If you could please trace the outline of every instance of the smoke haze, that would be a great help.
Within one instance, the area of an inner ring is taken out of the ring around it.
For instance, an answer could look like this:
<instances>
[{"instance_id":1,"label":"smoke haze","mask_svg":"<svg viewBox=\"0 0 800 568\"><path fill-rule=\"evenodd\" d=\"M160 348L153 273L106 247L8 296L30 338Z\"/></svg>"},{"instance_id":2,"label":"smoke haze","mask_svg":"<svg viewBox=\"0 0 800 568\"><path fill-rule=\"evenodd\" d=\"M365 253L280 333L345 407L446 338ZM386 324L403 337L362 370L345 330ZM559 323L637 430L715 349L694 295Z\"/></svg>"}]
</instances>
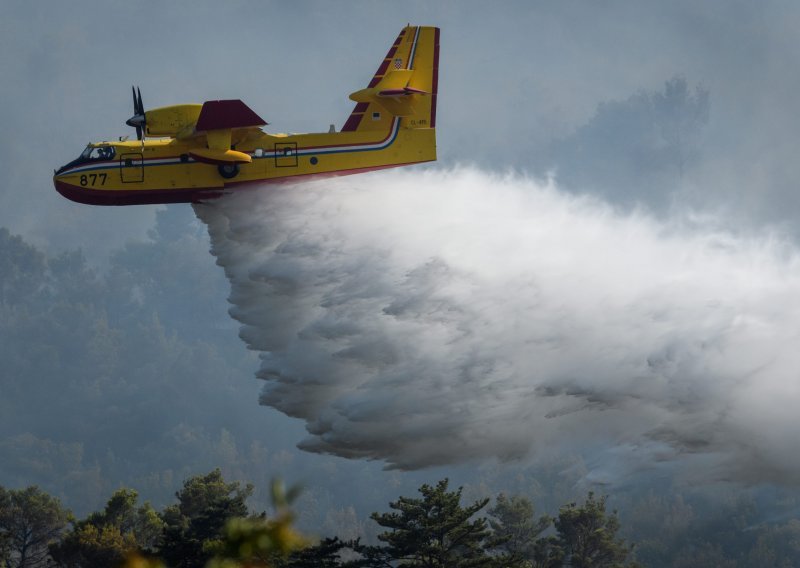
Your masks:
<instances>
[{"instance_id":1,"label":"smoke haze","mask_svg":"<svg viewBox=\"0 0 800 568\"><path fill-rule=\"evenodd\" d=\"M241 323L240 337L261 356L258 377L266 381L260 402L306 422L308 436L299 446L309 451L385 461L390 468L410 469L483 460L540 459L572 451L592 455L598 473L672 464L691 479L789 482L800 473L800 446L794 427L800 394L797 380L800 264L794 246L772 234L742 236L720 229L714 219L676 218L665 222L642 214L619 213L599 200L562 193L554 184L460 167L454 170L400 171L294 185L265 186L194 207L209 229L213 253L231 281L230 314Z\"/></svg>"}]
</instances>

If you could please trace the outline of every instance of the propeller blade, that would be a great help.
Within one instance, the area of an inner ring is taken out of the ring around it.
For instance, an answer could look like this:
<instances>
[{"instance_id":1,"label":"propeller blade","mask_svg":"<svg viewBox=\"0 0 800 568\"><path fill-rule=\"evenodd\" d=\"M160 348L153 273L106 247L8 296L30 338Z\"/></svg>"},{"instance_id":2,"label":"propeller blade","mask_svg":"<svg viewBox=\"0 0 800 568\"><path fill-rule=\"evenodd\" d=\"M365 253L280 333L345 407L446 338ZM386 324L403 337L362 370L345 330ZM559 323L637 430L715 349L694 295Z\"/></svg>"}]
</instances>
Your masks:
<instances>
[{"instance_id":1,"label":"propeller blade","mask_svg":"<svg viewBox=\"0 0 800 568\"><path fill-rule=\"evenodd\" d=\"M135 128L137 137L142 143L142 150L144 150L144 138L146 131L146 115L144 109L140 90L138 87L132 86L132 92L134 111L134 115L126 121L126 124Z\"/></svg>"}]
</instances>

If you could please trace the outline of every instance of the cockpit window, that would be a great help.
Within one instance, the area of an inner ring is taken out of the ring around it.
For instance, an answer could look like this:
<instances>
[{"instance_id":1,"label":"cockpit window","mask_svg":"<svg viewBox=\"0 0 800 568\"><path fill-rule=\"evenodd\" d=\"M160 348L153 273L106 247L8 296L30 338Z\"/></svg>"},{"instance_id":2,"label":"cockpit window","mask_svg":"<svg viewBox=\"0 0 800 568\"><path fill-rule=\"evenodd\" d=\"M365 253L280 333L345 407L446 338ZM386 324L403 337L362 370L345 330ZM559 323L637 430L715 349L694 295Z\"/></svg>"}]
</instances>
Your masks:
<instances>
[{"instance_id":1,"label":"cockpit window","mask_svg":"<svg viewBox=\"0 0 800 568\"><path fill-rule=\"evenodd\" d=\"M84 160L108 160L113 159L115 152L114 148L111 146L94 146L88 145L79 157Z\"/></svg>"}]
</instances>

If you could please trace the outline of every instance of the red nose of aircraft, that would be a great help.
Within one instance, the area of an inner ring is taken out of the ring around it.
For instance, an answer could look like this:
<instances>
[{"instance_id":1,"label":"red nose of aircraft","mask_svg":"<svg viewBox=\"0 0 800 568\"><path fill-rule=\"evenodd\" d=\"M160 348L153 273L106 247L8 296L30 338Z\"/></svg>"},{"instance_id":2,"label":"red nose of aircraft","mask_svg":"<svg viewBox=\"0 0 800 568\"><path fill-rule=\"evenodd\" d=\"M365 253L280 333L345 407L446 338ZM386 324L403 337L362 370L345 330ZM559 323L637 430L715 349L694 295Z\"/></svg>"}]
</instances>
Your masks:
<instances>
[{"instance_id":1,"label":"red nose of aircraft","mask_svg":"<svg viewBox=\"0 0 800 568\"><path fill-rule=\"evenodd\" d=\"M68 183L61 178L65 177L57 173L53 176L53 181L56 191L64 197L75 202L85 204L102 204L103 202L94 201L82 191L80 187Z\"/></svg>"}]
</instances>

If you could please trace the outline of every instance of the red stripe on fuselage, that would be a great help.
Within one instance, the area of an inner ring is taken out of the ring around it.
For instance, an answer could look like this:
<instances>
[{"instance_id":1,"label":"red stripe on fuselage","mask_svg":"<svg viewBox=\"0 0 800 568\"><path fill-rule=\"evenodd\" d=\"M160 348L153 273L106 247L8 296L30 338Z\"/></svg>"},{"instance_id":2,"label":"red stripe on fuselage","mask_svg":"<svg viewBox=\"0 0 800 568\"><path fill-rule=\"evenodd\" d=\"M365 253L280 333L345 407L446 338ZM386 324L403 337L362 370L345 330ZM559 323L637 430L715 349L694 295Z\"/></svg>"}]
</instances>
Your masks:
<instances>
[{"instance_id":1,"label":"red stripe on fuselage","mask_svg":"<svg viewBox=\"0 0 800 568\"><path fill-rule=\"evenodd\" d=\"M211 199L221 196L224 188L199 188L166 190L101 190L89 189L54 180L55 188L61 195L70 200L78 203L90 205L102 205L113 206L147 204L189 203L207 199Z\"/></svg>"},{"instance_id":2,"label":"red stripe on fuselage","mask_svg":"<svg viewBox=\"0 0 800 568\"><path fill-rule=\"evenodd\" d=\"M322 179L336 177L411 165L425 162L408 162L408 163L384 165L350 169L331 172L303 174L278 178L235 182L226 182L225 187L160 190L97 190L80 187L54 180L55 188L61 195L70 200L82 204L112 206L183 203L193 203L216 199L229 192L228 188L235 187L253 186L259 184L269 184L290 183L295 180L304 181L314 179Z\"/></svg>"}]
</instances>

